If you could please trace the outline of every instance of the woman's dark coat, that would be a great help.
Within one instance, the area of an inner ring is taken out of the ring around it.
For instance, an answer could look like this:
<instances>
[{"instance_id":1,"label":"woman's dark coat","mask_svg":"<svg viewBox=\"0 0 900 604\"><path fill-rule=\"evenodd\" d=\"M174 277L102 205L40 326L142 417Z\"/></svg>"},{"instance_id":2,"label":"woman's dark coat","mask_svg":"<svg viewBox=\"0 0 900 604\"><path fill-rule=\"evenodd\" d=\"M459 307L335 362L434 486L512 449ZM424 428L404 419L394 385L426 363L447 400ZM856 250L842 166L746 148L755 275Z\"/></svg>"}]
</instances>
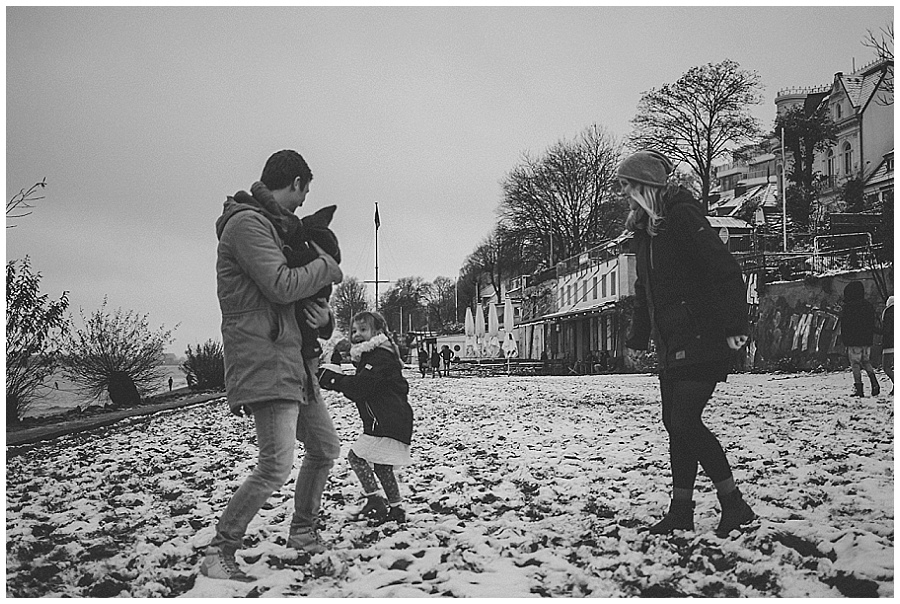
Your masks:
<instances>
[{"instance_id":1,"label":"woman's dark coat","mask_svg":"<svg viewBox=\"0 0 900 604\"><path fill-rule=\"evenodd\" d=\"M739 266L702 213L699 205L687 190L679 189L665 201L665 218L659 233L653 238L642 229L635 231L637 262L634 316L626 344L630 349L646 350L651 335L656 343L661 376L683 367L705 365L722 368L724 375L730 369L733 352L727 344L726 337L749 334L744 280Z\"/></svg>"},{"instance_id":2,"label":"woman's dark coat","mask_svg":"<svg viewBox=\"0 0 900 604\"><path fill-rule=\"evenodd\" d=\"M378 347L373 350L363 353L360 357L355 375L344 375L335 382L335 388L356 404L366 434L381 437L388 437L410 445L413 426L413 413L408 401L409 382L403 377L401 362L393 352L383 347Z\"/></svg>"}]
</instances>

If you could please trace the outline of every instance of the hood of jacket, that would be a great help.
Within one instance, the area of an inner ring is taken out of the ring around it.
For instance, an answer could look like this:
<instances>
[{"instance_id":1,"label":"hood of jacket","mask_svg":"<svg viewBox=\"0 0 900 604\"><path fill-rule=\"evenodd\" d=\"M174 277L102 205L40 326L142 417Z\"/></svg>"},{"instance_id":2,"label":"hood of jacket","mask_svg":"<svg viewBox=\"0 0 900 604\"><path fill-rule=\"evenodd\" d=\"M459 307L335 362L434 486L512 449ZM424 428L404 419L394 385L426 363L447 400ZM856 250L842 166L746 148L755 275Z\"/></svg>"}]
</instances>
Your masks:
<instances>
[{"instance_id":1,"label":"hood of jacket","mask_svg":"<svg viewBox=\"0 0 900 604\"><path fill-rule=\"evenodd\" d=\"M855 302L863 300L865 293L863 284L858 281L852 281L845 286L844 291L844 302Z\"/></svg>"},{"instance_id":2,"label":"hood of jacket","mask_svg":"<svg viewBox=\"0 0 900 604\"><path fill-rule=\"evenodd\" d=\"M664 201L664 206L667 211L673 206L679 203L690 203L697 206L698 204L694 196L686 189L680 186L667 196Z\"/></svg>"},{"instance_id":3,"label":"hood of jacket","mask_svg":"<svg viewBox=\"0 0 900 604\"><path fill-rule=\"evenodd\" d=\"M256 207L246 203L241 203L235 200L234 196L228 196L223 205L223 211L219 218L216 220L215 227L217 239L221 239L222 234L227 223L236 213L243 211L261 211Z\"/></svg>"}]
</instances>

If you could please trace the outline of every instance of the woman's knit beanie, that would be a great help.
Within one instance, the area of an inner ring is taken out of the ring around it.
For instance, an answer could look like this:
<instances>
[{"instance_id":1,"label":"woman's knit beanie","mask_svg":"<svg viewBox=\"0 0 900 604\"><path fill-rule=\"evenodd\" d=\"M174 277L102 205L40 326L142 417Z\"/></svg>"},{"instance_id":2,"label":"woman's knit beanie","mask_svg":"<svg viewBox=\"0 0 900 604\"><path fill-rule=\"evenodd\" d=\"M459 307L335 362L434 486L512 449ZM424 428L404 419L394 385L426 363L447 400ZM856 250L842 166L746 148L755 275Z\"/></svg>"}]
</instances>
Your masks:
<instances>
[{"instance_id":1,"label":"woman's knit beanie","mask_svg":"<svg viewBox=\"0 0 900 604\"><path fill-rule=\"evenodd\" d=\"M637 152L624 159L618 166L618 177L655 187L663 187L674 168L670 160L659 152L649 150Z\"/></svg>"}]
</instances>

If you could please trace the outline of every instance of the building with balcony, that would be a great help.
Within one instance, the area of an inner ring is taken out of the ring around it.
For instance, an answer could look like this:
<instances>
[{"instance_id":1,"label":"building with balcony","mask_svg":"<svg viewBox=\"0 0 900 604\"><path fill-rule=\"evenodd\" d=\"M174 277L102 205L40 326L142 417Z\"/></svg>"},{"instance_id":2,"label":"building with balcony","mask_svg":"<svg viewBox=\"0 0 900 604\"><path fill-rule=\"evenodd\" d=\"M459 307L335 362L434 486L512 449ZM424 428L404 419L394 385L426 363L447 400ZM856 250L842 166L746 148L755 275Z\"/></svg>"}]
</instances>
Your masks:
<instances>
[{"instance_id":1,"label":"building with balcony","mask_svg":"<svg viewBox=\"0 0 900 604\"><path fill-rule=\"evenodd\" d=\"M842 187L852 179L861 179L865 184L865 197L867 209L876 207L886 199L893 201L893 98L887 87L892 75L893 61L876 60L848 74L837 72L831 85L810 89L783 89L775 98L776 109L779 113L801 103L811 112L824 102L837 130L837 140L832 147L816 156L814 170L822 174L824 186L820 194L820 215L846 210L845 200L841 198Z\"/></svg>"}]
</instances>

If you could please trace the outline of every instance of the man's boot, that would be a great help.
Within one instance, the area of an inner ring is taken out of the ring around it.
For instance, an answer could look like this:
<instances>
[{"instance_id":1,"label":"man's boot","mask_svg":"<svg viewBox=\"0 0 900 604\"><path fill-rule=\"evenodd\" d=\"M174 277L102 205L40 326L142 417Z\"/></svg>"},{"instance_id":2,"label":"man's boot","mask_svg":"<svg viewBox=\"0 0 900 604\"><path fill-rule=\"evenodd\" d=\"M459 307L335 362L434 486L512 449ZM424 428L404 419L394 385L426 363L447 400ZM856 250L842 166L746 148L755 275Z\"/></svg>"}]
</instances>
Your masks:
<instances>
[{"instance_id":1,"label":"man's boot","mask_svg":"<svg viewBox=\"0 0 900 604\"><path fill-rule=\"evenodd\" d=\"M870 381L871 385L871 396L878 396L880 392L880 387L874 374L869 376Z\"/></svg>"},{"instance_id":2,"label":"man's boot","mask_svg":"<svg viewBox=\"0 0 900 604\"><path fill-rule=\"evenodd\" d=\"M717 536L723 537L728 535L731 531L755 519L756 515L750 507L743 499L741 492L737 489L724 495L717 494L722 510L722 515L716 531Z\"/></svg>"},{"instance_id":3,"label":"man's boot","mask_svg":"<svg viewBox=\"0 0 900 604\"><path fill-rule=\"evenodd\" d=\"M672 532L674 530L694 530L693 516L694 508L694 502L690 500L671 499L668 511L660 521L647 529L650 534L664 534Z\"/></svg>"},{"instance_id":4,"label":"man's boot","mask_svg":"<svg viewBox=\"0 0 900 604\"><path fill-rule=\"evenodd\" d=\"M862 397L864 396L863 389L863 384L860 382L856 382L858 383L854 383L854 391L852 395L851 393L851 397Z\"/></svg>"}]
</instances>

